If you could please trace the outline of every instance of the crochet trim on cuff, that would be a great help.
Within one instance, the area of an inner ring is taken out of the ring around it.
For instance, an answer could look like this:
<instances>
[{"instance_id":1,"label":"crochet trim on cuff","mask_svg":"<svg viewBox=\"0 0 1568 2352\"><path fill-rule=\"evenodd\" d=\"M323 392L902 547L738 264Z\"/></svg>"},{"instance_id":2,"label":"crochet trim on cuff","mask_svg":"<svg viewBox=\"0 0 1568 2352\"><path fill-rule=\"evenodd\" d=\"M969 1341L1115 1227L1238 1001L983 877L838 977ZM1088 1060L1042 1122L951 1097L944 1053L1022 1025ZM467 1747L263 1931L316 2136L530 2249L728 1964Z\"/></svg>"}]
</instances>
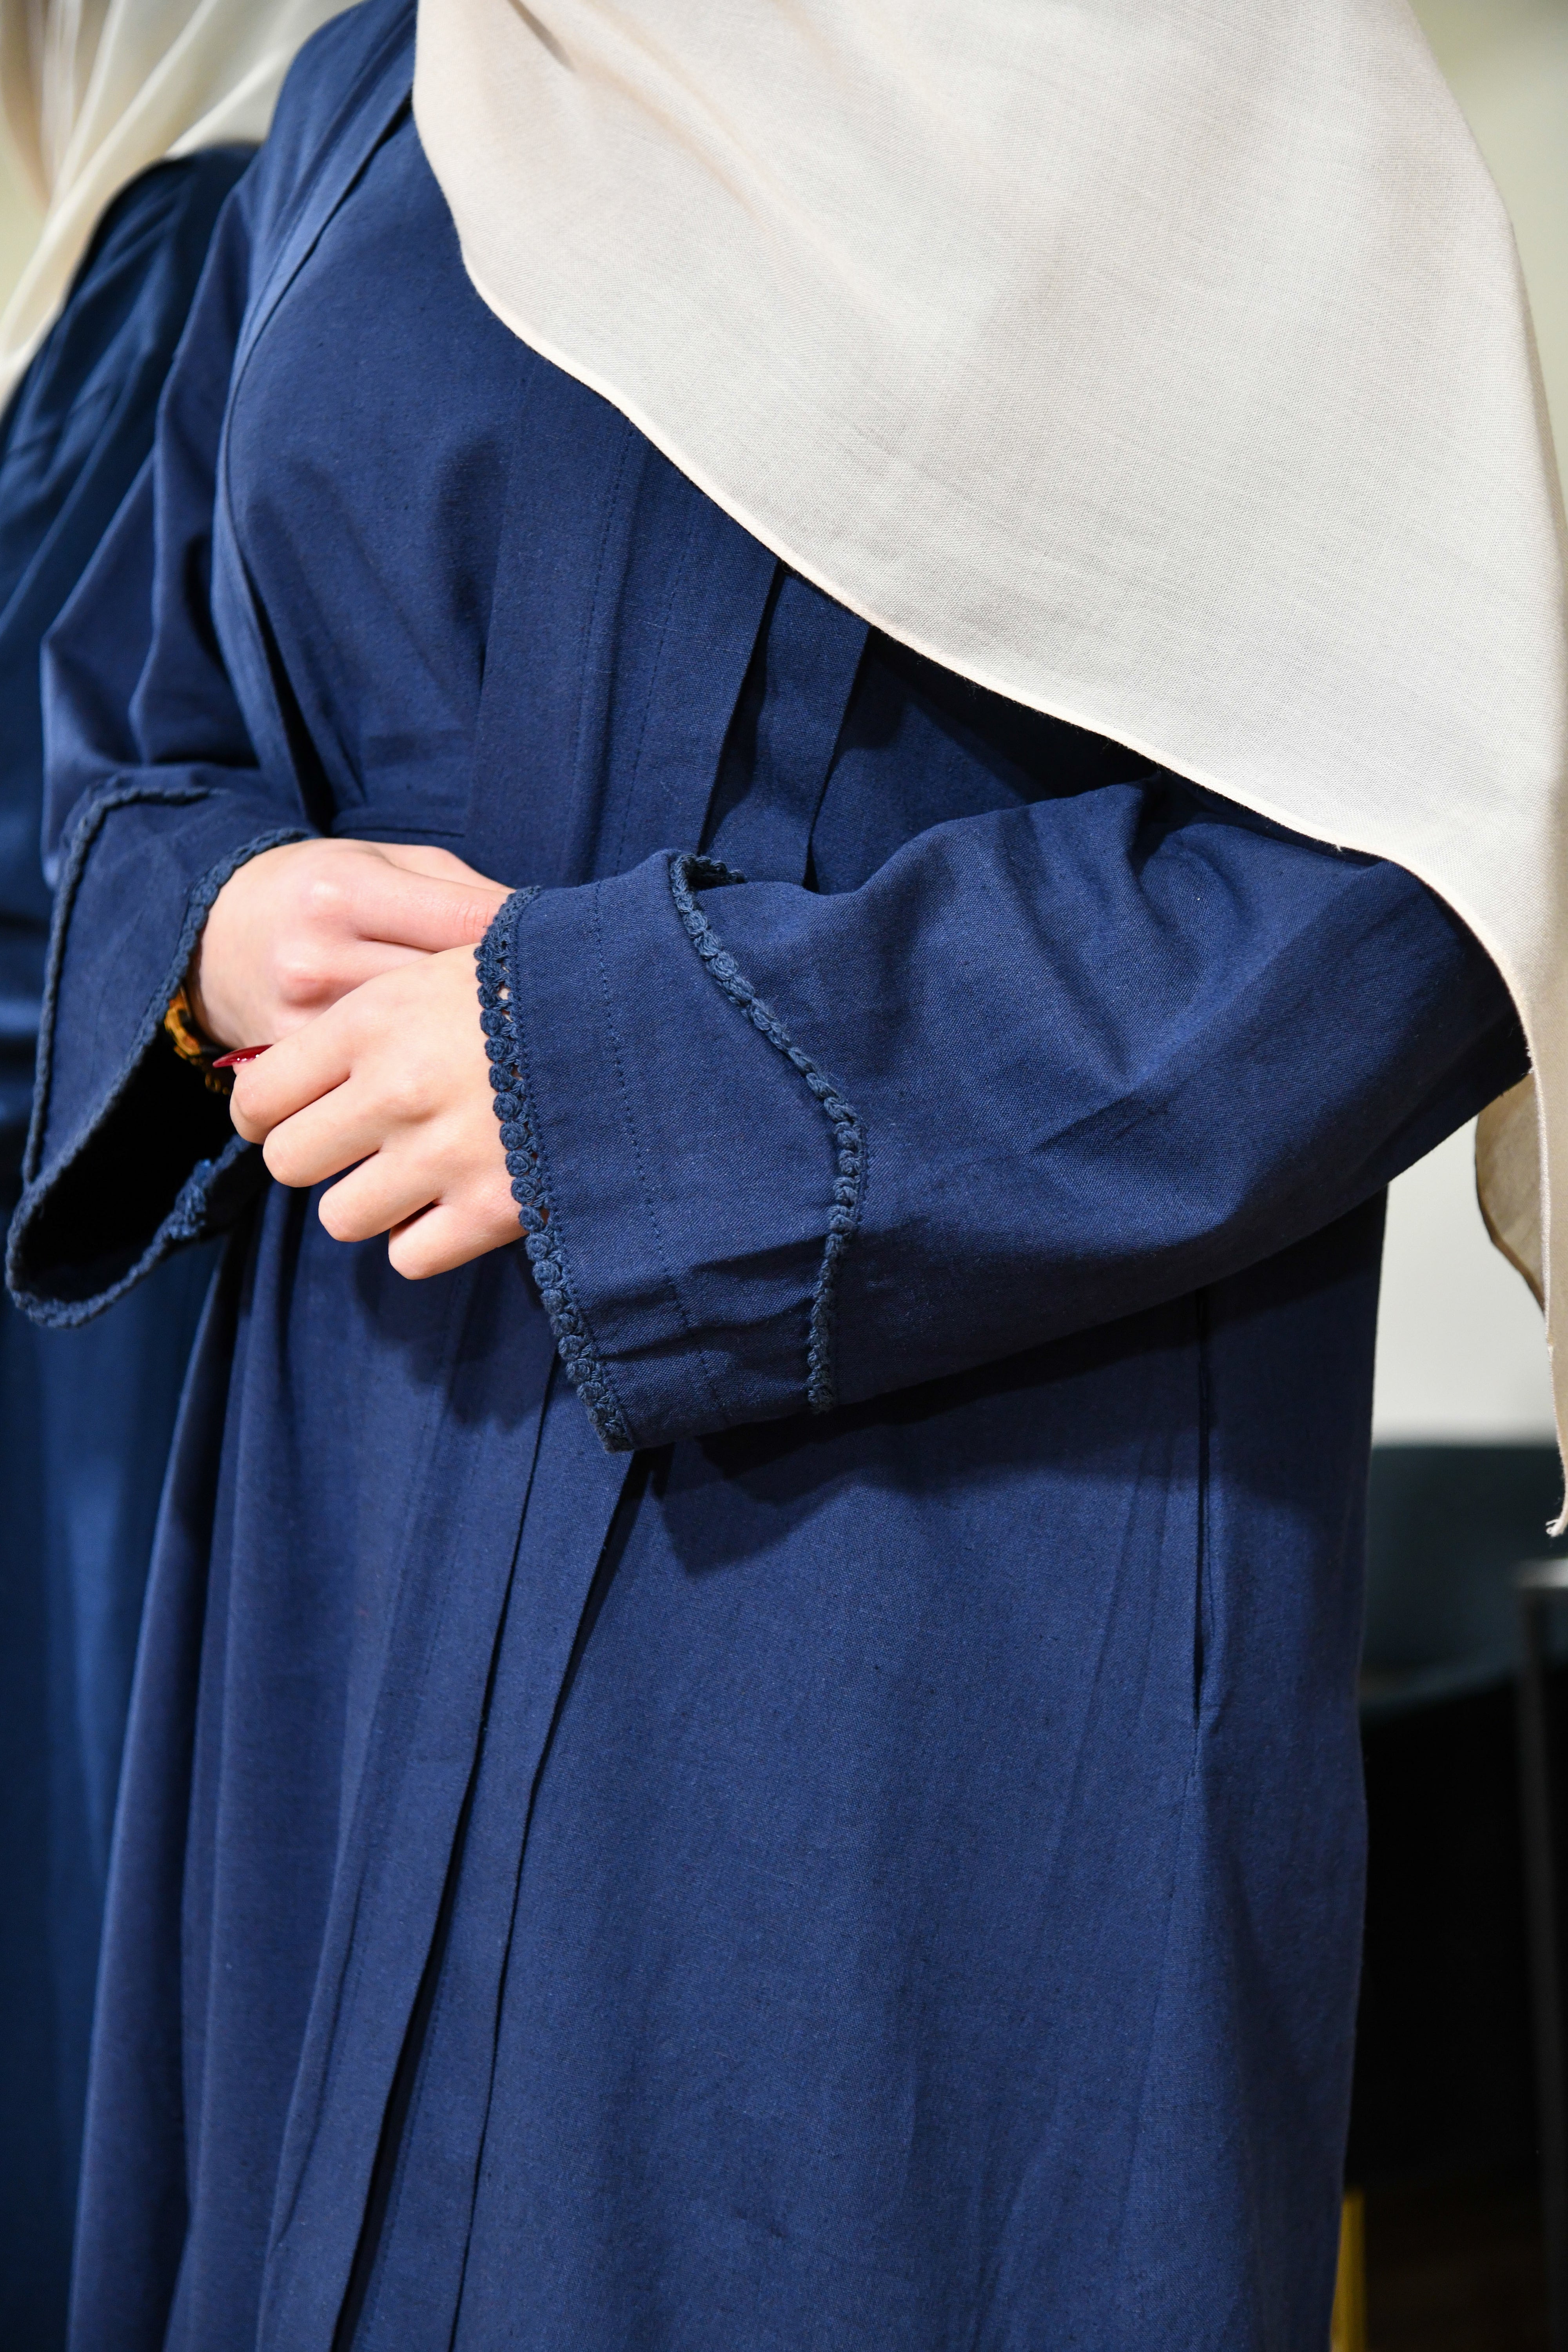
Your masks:
<instances>
[{"instance_id":1,"label":"crochet trim on cuff","mask_svg":"<svg viewBox=\"0 0 1568 2352\"><path fill-rule=\"evenodd\" d=\"M198 1160L145 1249L121 1278L90 1299L65 1301L44 1298L34 1293L26 1260L34 1218L50 1185L96 1141L135 1082L149 1046L163 1031L165 1010L180 989L208 912L226 882L249 859L275 846L311 837L303 827L274 827L222 856L189 889L181 929L163 981L145 1008L119 1075L87 1126L75 1137L62 1160L41 1179L43 1153L54 1082L55 1024L68 932L90 852L108 817L121 809L143 803L163 806L200 803L210 796L202 789L132 787L108 792L89 803L75 829L58 881L45 981L32 1118L23 1166L25 1190L11 1219L5 1265L5 1286L17 1307L46 1328L76 1328L113 1306L182 1243L207 1238L216 1230L207 1214L220 1191L233 1187L236 1173L254 1150L238 1136L230 1137L216 1158Z\"/></svg>"},{"instance_id":2,"label":"crochet trim on cuff","mask_svg":"<svg viewBox=\"0 0 1568 2352\"><path fill-rule=\"evenodd\" d=\"M613 1452L631 1451L635 1441L576 1299L557 1242L559 1223L549 1200L521 1038L513 1016L510 948L516 919L541 892L536 885L514 892L499 910L475 952L481 1016L496 1111L528 1256L562 1361L605 1446Z\"/></svg>"},{"instance_id":3,"label":"crochet trim on cuff","mask_svg":"<svg viewBox=\"0 0 1568 2352\"><path fill-rule=\"evenodd\" d=\"M792 1040L784 1027L719 941L694 896L698 887L742 882L744 877L711 859L688 853L672 857L669 869L672 893L683 927L717 984L800 1075L818 1103L834 1136L837 1174L823 1255L811 1302L807 1354L807 1402L818 1414L834 1409L837 1402L834 1341L838 1279L843 1260L859 1223L864 1188L867 1149L865 1127L858 1114L838 1088Z\"/></svg>"}]
</instances>

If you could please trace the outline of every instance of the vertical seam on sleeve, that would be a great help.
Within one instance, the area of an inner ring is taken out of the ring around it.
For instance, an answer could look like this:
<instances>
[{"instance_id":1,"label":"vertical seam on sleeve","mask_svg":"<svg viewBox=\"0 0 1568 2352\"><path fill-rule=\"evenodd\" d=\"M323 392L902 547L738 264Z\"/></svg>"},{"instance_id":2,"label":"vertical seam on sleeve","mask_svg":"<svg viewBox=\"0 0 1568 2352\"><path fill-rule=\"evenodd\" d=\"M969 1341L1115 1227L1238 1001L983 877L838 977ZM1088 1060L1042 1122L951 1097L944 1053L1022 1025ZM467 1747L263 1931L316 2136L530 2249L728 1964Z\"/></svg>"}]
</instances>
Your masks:
<instances>
[{"instance_id":1,"label":"vertical seam on sleeve","mask_svg":"<svg viewBox=\"0 0 1568 2352\"><path fill-rule=\"evenodd\" d=\"M608 1450L632 1451L635 1440L574 1294L559 1245L559 1218L549 1197L521 1034L515 1020L510 943L517 918L541 895L539 885L515 891L498 912L475 952L481 1016L496 1113L527 1254L562 1362Z\"/></svg>"},{"instance_id":2,"label":"vertical seam on sleeve","mask_svg":"<svg viewBox=\"0 0 1568 2352\"><path fill-rule=\"evenodd\" d=\"M796 1069L817 1101L833 1135L836 1148L835 1183L822 1258L811 1301L807 1352L807 1402L815 1413L832 1411L837 1402L835 1339L838 1282L843 1261L858 1226L864 1192L867 1143L864 1121L837 1085L794 1043L779 1017L761 997L720 941L694 897L698 887L740 882L744 878L723 865L687 852L671 857L669 873L673 899L685 930L715 982L775 1049Z\"/></svg>"},{"instance_id":3,"label":"vertical seam on sleeve","mask_svg":"<svg viewBox=\"0 0 1568 2352\"><path fill-rule=\"evenodd\" d=\"M626 1074L615 999L604 950L602 900L595 888L592 922L605 1031L608 1037L624 1127L629 1140L635 1171L666 1281L708 1398L710 1424L715 1429L726 1426L728 1419L709 1358L699 1339L697 1320L689 1308L666 1244L653 1188L649 1181Z\"/></svg>"}]
</instances>

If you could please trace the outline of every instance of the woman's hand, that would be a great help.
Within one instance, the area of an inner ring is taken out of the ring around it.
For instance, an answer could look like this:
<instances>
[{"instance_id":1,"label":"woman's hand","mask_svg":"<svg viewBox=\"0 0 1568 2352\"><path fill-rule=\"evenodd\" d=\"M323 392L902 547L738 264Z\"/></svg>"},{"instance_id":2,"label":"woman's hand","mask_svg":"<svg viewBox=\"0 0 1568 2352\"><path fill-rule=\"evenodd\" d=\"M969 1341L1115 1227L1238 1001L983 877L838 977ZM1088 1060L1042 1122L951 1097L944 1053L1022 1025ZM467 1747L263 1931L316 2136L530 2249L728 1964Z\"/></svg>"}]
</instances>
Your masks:
<instances>
[{"instance_id":1,"label":"woman's hand","mask_svg":"<svg viewBox=\"0 0 1568 2352\"><path fill-rule=\"evenodd\" d=\"M273 1043L290 1034L363 982L430 954L478 942L509 892L445 849L321 838L276 847L249 859L223 887L207 919L186 986L192 1011L205 1034L226 1047Z\"/></svg>"},{"instance_id":2,"label":"woman's hand","mask_svg":"<svg viewBox=\"0 0 1568 2352\"><path fill-rule=\"evenodd\" d=\"M519 1238L520 1227L494 1110L472 950L465 947L432 954L367 982L261 1057L236 1070L232 1104L235 1125L248 1140L261 1143L270 1173L287 1186L308 1187L351 1169L320 1201L321 1222L334 1238L353 1242L388 1232L391 1265L411 1280L443 1272Z\"/></svg>"}]
</instances>

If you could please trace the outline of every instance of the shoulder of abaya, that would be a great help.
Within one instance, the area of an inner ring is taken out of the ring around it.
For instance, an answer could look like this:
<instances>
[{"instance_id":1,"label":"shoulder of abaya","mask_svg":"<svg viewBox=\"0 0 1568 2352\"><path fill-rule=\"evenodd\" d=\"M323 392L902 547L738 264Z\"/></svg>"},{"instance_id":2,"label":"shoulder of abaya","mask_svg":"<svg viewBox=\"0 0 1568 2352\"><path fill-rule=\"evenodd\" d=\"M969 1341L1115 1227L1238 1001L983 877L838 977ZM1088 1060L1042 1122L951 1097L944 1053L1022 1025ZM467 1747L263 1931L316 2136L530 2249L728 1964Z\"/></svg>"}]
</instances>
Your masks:
<instances>
[{"instance_id":1,"label":"shoulder of abaya","mask_svg":"<svg viewBox=\"0 0 1568 2352\"><path fill-rule=\"evenodd\" d=\"M324 25L301 48L283 84L270 131L247 189L258 232L264 236L279 208L287 203L300 176L350 118L366 79L381 69L396 48L406 48L411 75L416 13L415 0L366 0Z\"/></svg>"}]
</instances>

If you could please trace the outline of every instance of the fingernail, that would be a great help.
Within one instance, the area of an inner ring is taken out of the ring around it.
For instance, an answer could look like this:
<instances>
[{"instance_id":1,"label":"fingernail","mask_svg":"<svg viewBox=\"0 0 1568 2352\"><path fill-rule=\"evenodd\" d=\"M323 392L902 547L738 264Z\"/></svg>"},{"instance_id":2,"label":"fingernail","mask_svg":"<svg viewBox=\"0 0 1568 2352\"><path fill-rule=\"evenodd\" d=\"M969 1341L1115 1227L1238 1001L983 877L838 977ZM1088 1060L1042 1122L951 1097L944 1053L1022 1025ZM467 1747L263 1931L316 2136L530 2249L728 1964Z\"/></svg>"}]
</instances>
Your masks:
<instances>
[{"instance_id":1,"label":"fingernail","mask_svg":"<svg viewBox=\"0 0 1568 2352\"><path fill-rule=\"evenodd\" d=\"M226 1069L251 1061L270 1049L268 1045L259 1045L235 1049L215 1059L211 1066L215 1069Z\"/></svg>"}]
</instances>

